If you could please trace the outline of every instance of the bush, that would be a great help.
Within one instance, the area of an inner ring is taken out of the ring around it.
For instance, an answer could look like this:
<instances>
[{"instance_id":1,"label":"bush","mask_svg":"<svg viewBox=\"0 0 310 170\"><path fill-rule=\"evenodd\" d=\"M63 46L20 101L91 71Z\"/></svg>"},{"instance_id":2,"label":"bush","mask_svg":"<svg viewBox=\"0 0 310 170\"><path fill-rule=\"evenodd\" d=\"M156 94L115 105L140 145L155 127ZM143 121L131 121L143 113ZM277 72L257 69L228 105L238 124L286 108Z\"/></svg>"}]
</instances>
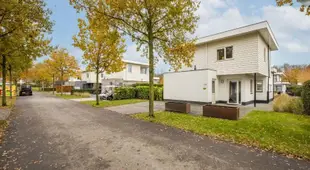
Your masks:
<instances>
[{"instance_id":1,"label":"bush","mask_svg":"<svg viewBox=\"0 0 310 170\"><path fill-rule=\"evenodd\" d=\"M277 112L290 112L289 107L289 105L291 98L289 95L285 94L282 94L274 100L273 105L273 110Z\"/></svg>"},{"instance_id":2,"label":"bush","mask_svg":"<svg viewBox=\"0 0 310 170\"><path fill-rule=\"evenodd\" d=\"M128 99L132 99L136 97L136 92L135 88L131 87L117 87L119 88L115 88L114 95L114 99L117 100Z\"/></svg>"},{"instance_id":3,"label":"bush","mask_svg":"<svg viewBox=\"0 0 310 170\"><path fill-rule=\"evenodd\" d=\"M136 97L139 99L149 99L149 87L147 86L138 86L134 89L136 89Z\"/></svg>"},{"instance_id":4,"label":"bush","mask_svg":"<svg viewBox=\"0 0 310 170\"><path fill-rule=\"evenodd\" d=\"M301 96L304 108L304 112L308 115L310 115L310 80L309 80L305 82L304 82Z\"/></svg>"},{"instance_id":5,"label":"bush","mask_svg":"<svg viewBox=\"0 0 310 170\"><path fill-rule=\"evenodd\" d=\"M114 94L114 99L118 100L127 99L132 99L136 98L139 99L143 99L148 100L149 98L149 87L147 86L138 86L136 87L120 87L115 89ZM154 87L154 100L161 101L163 100L163 88L161 87Z\"/></svg>"},{"instance_id":6,"label":"bush","mask_svg":"<svg viewBox=\"0 0 310 170\"><path fill-rule=\"evenodd\" d=\"M57 89L53 88L46 88L42 89L41 87L41 90L48 92L55 91Z\"/></svg>"},{"instance_id":7,"label":"bush","mask_svg":"<svg viewBox=\"0 0 310 170\"><path fill-rule=\"evenodd\" d=\"M295 86L291 86L292 92L293 92L295 96L301 96L302 91L303 87L302 86L294 85Z\"/></svg>"},{"instance_id":8,"label":"bush","mask_svg":"<svg viewBox=\"0 0 310 170\"><path fill-rule=\"evenodd\" d=\"M149 87L149 83L137 83L130 86L134 87L141 86L145 86ZM154 87L163 87L163 84L154 84Z\"/></svg>"},{"instance_id":9,"label":"bush","mask_svg":"<svg viewBox=\"0 0 310 170\"><path fill-rule=\"evenodd\" d=\"M274 100L273 106L273 110L277 112L287 112L291 113L300 114L304 113L304 110L302 100L298 97L292 97L286 94L281 94L279 97Z\"/></svg>"},{"instance_id":10,"label":"bush","mask_svg":"<svg viewBox=\"0 0 310 170\"><path fill-rule=\"evenodd\" d=\"M95 90L93 89L72 89L71 94L72 95L76 94L77 93L85 93L94 94L95 92Z\"/></svg>"},{"instance_id":11,"label":"bush","mask_svg":"<svg viewBox=\"0 0 310 170\"><path fill-rule=\"evenodd\" d=\"M303 114L304 112L303 104L301 98L294 97L290 100L289 105L289 111L290 113L299 114Z\"/></svg>"}]
</instances>

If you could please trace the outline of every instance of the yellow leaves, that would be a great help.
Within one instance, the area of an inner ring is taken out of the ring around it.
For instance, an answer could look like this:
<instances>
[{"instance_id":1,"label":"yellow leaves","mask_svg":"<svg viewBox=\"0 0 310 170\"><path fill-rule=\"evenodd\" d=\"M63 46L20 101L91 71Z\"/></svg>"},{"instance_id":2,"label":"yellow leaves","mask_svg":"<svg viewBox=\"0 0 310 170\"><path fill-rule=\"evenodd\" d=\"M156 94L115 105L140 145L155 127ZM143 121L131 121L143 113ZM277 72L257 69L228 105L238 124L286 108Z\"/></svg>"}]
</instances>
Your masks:
<instances>
[{"instance_id":1,"label":"yellow leaves","mask_svg":"<svg viewBox=\"0 0 310 170\"><path fill-rule=\"evenodd\" d=\"M278 6L285 6L283 5L287 4L291 6L294 4L292 0L276 0ZM310 15L310 6L306 6L303 4L301 4L300 9L301 12L305 12L306 15ZM302 3L301 1L300 3Z\"/></svg>"}]
</instances>

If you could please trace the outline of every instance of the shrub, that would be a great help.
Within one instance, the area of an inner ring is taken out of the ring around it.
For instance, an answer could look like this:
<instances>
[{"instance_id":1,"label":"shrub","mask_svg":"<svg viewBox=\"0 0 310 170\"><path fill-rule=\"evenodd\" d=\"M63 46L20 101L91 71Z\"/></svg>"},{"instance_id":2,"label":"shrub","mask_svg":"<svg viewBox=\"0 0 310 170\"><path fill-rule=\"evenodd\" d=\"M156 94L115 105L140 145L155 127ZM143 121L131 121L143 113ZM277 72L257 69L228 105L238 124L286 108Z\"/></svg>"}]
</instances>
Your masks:
<instances>
[{"instance_id":1,"label":"shrub","mask_svg":"<svg viewBox=\"0 0 310 170\"><path fill-rule=\"evenodd\" d=\"M291 85L292 92L293 92L295 96L301 96L302 91L303 87L302 86L294 85L292 87Z\"/></svg>"},{"instance_id":2,"label":"shrub","mask_svg":"<svg viewBox=\"0 0 310 170\"><path fill-rule=\"evenodd\" d=\"M273 104L273 110L277 112L287 112L296 114L300 114L304 113L304 109L303 104L301 98L297 97L292 97L286 94L282 94L277 98L276 98Z\"/></svg>"},{"instance_id":3,"label":"shrub","mask_svg":"<svg viewBox=\"0 0 310 170\"><path fill-rule=\"evenodd\" d=\"M136 97L136 92L135 88L131 87L117 87L119 88L115 88L114 95L114 99L118 100L127 99L132 99Z\"/></svg>"},{"instance_id":4,"label":"shrub","mask_svg":"<svg viewBox=\"0 0 310 170\"><path fill-rule=\"evenodd\" d=\"M289 103L289 112L296 114L303 114L304 112L303 104L301 98L293 97L292 98Z\"/></svg>"},{"instance_id":5,"label":"shrub","mask_svg":"<svg viewBox=\"0 0 310 170\"><path fill-rule=\"evenodd\" d=\"M94 94L95 92L95 90L93 89L72 89L71 94L72 95L76 94L77 93L85 93Z\"/></svg>"},{"instance_id":6,"label":"shrub","mask_svg":"<svg viewBox=\"0 0 310 170\"><path fill-rule=\"evenodd\" d=\"M154 90L154 99L157 101L162 101L163 99L163 88L161 87L155 87Z\"/></svg>"},{"instance_id":7,"label":"shrub","mask_svg":"<svg viewBox=\"0 0 310 170\"><path fill-rule=\"evenodd\" d=\"M304 108L304 112L308 115L310 115L310 80L309 80L305 82L304 82L302 91L302 95L301 96Z\"/></svg>"},{"instance_id":8,"label":"shrub","mask_svg":"<svg viewBox=\"0 0 310 170\"><path fill-rule=\"evenodd\" d=\"M54 88L43 88L45 89L41 89L41 90L49 92L57 90Z\"/></svg>"},{"instance_id":9,"label":"shrub","mask_svg":"<svg viewBox=\"0 0 310 170\"><path fill-rule=\"evenodd\" d=\"M291 98L289 95L285 94L282 94L274 100L273 105L273 110L277 112L290 112L289 105Z\"/></svg>"},{"instance_id":10,"label":"shrub","mask_svg":"<svg viewBox=\"0 0 310 170\"><path fill-rule=\"evenodd\" d=\"M149 83L137 83L130 86L134 87L141 86L145 86L149 87ZM154 87L163 87L163 84L154 84Z\"/></svg>"},{"instance_id":11,"label":"shrub","mask_svg":"<svg viewBox=\"0 0 310 170\"><path fill-rule=\"evenodd\" d=\"M147 86L137 86L136 89L136 97L139 99L149 99L149 87Z\"/></svg>"}]
</instances>

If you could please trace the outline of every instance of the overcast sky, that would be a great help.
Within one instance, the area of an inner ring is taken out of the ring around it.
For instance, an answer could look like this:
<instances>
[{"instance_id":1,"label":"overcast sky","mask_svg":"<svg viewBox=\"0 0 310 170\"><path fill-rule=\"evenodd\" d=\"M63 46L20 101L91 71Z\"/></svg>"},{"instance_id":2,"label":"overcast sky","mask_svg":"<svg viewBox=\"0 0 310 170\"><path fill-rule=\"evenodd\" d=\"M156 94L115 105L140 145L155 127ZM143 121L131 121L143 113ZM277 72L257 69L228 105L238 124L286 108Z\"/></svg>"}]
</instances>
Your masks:
<instances>
[{"instance_id":1,"label":"overcast sky","mask_svg":"<svg viewBox=\"0 0 310 170\"><path fill-rule=\"evenodd\" d=\"M275 0L237 0L203 0L197 13L200 17L200 19L196 33L196 36L200 37L257 22L267 20L270 25L280 46L280 50L271 54L272 58L271 61L273 65L281 65L285 63L294 64L310 64L310 16L306 16L300 12L298 6L293 6L277 7L275 1ZM53 12L52 17L55 23L52 36L53 40L52 43L68 49L70 53L76 57L81 65L82 57L82 51L72 46L72 36L78 32L77 19L82 16L78 14L69 4L69 0L47 0L48 6ZM141 57L140 53L136 51L136 45L128 40L127 41L127 51L124 57L125 59L143 62L147 62L147 59ZM166 72L169 68L169 66L161 62L156 67L156 72ZM46 57L42 57L41 61Z\"/></svg>"}]
</instances>

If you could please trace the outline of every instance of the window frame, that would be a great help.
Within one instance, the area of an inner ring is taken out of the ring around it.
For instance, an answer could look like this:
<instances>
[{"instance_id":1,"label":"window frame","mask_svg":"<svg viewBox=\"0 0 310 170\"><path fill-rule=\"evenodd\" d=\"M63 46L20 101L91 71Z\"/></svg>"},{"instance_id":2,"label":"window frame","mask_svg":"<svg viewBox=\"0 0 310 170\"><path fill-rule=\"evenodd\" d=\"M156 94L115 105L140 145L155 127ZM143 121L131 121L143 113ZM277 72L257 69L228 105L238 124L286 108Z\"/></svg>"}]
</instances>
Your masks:
<instances>
[{"instance_id":1,"label":"window frame","mask_svg":"<svg viewBox=\"0 0 310 170\"><path fill-rule=\"evenodd\" d=\"M225 47L221 47L216 50L217 56L217 61L221 61L225 60ZM219 57L219 50L223 50L223 59L220 60Z\"/></svg>"},{"instance_id":2,"label":"window frame","mask_svg":"<svg viewBox=\"0 0 310 170\"><path fill-rule=\"evenodd\" d=\"M229 46L220 47L216 49L217 61L220 61L230 60L234 59L234 45L227 45ZM227 48L232 48L232 51L231 58L227 58ZM223 50L224 52L224 54L223 59L220 60L219 57L219 50Z\"/></svg>"},{"instance_id":3,"label":"window frame","mask_svg":"<svg viewBox=\"0 0 310 170\"><path fill-rule=\"evenodd\" d=\"M133 65L129 64L127 66L127 72L132 73L132 66Z\"/></svg>"},{"instance_id":4,"label":"window frame","mask_svg":"<svg viewBox=\"0 0 310 170\"><path fill-rule=\"evenodd\" d=\"M86 77L89 78L89 73L86 73Z\"/></svg>"},{"instance_id":5,"label":"window frame","mask_svg":"<svg viewBox=\"0 0 310 170\"><path fill-rule=\"evenodd\" d=\"M264 90L264 81L262 80L258 80L256 83L256 92L262 93ZM261 88L263 89L259 90L258 89L259 85L258 87L259 83L261 83Z\"/></svg>"},{"instance_id":6,"label":"window frame","mask_svg":"<svg viewBox=\"0 0 310 170\"><path fill-rule=\"evenodd\" d=\"M251 78L250 83L250 94L253 94L253 80Z\"/></svg>"},{"instance_id":7,"label":"window frame","mask_svg":"<svg viewBox=\"0 0 310 170\"><path fill-rule=\"evenodd\" d=\"M142 74L147 75L147 71L149 70L147 70L148 68L149 67L140 66L140 74ZM145 72L141 71L144 70L145 70Z\"/></svg>"},{"instance_id":8,"label":"window frame","mask_svg":"<svg viewBox=\"0 0 310 170\"><path fill-rule=\"evenodd\" d=\"M225 47L225 59L227 60L235 58L233 57L234 49L232 44L231 46L229 46ZM232 48L231 57L232 58L227 58L227 48Z\"/></svg>"}]
</instances>

